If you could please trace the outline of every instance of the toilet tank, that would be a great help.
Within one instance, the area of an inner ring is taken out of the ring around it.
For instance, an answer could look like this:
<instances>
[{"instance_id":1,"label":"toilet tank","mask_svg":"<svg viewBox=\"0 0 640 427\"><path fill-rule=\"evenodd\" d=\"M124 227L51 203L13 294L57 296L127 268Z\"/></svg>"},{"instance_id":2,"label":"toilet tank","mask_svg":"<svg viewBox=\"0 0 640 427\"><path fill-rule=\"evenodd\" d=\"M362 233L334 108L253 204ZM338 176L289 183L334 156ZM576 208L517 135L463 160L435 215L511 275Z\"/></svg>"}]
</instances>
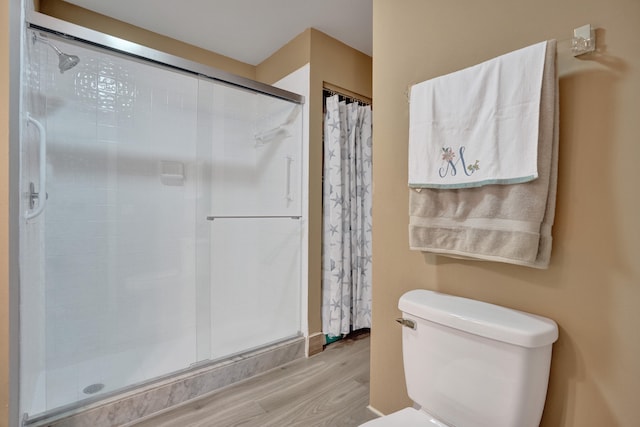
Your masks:
<instances>
[{"instance_id":1,"label":"toilet tank","mask_svg":"<svg viewBox=\"0 0 640 427\"><path fill-rule=\"evenodd\" d=\"M403 355L406 383L409 397L425 411L449 425L463 427L538 427L545 403L550 365L552 344L559 338L556 322L546 318L474 300L452 296L426 290L412 290L399 299L399 308L403 313Z\"/></svg>"}]
</instances>

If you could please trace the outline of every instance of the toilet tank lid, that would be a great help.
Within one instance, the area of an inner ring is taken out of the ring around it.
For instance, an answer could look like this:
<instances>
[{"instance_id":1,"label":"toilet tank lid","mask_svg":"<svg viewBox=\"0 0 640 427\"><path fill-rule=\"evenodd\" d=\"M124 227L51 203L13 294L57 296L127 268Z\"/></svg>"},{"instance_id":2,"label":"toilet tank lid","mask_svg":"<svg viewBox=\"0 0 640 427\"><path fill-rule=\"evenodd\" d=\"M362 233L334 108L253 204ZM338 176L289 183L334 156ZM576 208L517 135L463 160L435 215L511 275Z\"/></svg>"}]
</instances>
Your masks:
<instances>
[{"instance_id":1,"label":"toilet tank lid","mask_svg":"<svg viewBox=\"0 0 640 427\"><path fill-rule=\"evenodd\" d=\"M551 344L558 339L558 330L557 325L553 320L540 316L488 303L426 290L413 290L406 293L400 298L398 306L402 312L449 327L487 338L525 347L539 347Z\"/></svg>"}]
</instances>

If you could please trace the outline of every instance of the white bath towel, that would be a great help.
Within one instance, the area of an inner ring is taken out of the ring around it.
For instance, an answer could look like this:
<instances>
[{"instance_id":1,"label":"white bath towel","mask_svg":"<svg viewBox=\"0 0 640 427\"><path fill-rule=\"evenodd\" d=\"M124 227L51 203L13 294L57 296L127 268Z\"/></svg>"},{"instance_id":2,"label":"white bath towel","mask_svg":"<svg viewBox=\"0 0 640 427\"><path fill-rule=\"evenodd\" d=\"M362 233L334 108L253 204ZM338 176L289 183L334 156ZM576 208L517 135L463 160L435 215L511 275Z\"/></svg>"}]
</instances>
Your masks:
<instances>
[{"instance_id":1,"label":"white bath towel","mask_svg":"<svg viewBox=\"0 0 640 427\"><path fill-rule=\"evenodd\" d=\"M409 224L409 243L411 249L436 253L451 256L504 262L538 268L547 268L550 260L552 241L551 229L554 221L556 194L558 154L558 96L556 66L556 41L552 40L547 43L540 107L539 138L537 156L539 178L529 182L511 185L488 185L480 187L455 189L410 189Z\"/></svg>"},{"instance_id":2,"label":"white bath towel","mask_svg":"<svg viewBox=\"0 0 640 427\"><path fill-rule=\"evenodd\" d=\"M538 178L537 149L541 86L546 47L546 41L498 57L472 67L414 85L411 89L409 147L409 186L413 188L459 188L476 187L489 184L509 184L527 182Z\"/></svg>"}]
</instances>

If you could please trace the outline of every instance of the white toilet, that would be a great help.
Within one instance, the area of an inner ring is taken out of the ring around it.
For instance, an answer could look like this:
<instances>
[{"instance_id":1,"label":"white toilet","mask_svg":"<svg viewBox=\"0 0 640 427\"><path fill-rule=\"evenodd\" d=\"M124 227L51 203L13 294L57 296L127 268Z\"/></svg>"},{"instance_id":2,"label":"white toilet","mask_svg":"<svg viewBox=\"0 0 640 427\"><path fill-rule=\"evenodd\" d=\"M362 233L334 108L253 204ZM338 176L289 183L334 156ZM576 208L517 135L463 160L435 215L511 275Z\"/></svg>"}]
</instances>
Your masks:
<instances>
[{"instance_id":1,"label":"white toilet","mask_svg":"<svg viewBox=\"0 0 640 427\"><path fill-rule=\"evenodd\" d=\"M409 397L415 402L415 408L408 408L368 422L361 426L373 427L539 427L546 395L550 365L552 345L559 337L556 322L546 318L486 303L425 290L412 290L399 299L399 307L404 316L397 321L403 324L403 355L406 383Z\"/></svg>"}]
</instances>

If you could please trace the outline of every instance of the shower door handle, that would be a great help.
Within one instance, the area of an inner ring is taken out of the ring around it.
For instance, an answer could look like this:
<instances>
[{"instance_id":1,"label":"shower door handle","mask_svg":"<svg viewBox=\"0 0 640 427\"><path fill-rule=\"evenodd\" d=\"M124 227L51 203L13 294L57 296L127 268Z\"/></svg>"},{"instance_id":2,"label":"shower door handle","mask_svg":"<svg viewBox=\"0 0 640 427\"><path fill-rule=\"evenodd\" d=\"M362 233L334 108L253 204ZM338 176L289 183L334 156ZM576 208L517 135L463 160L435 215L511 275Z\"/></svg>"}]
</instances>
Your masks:
<instances>
[{"instance_id":1,"label":"shower door handle","mask_svg":"<svg viewBox=\"0 0 640 427\"><path fill-rule=\"evenodd\" d=\"M28 123L35 125L38 130L39 136L39 180L40 184L39 191L35 193L35 185L30 182L29 189L29 209L25 214L25 219L29 220L36 217L42 213L45 207L46 201L48 197L46 190L46 132L44 126L37 120L30 115L30 113L26 113L27 124ZM37 206L35 206L35 202L37 199Z\"/></svg>"},{"instance_id":2,"label":"shower door handle","mask_svg":"<svg viewBox=\"0 0 640 427\"><path fill-rule=\"evenodd\" d=\"M288 203L294 200L291 194L291 165L294 159L290 156L286 156L285 159L285 193L284 197Z\"/></svg>"}]
</instances>

